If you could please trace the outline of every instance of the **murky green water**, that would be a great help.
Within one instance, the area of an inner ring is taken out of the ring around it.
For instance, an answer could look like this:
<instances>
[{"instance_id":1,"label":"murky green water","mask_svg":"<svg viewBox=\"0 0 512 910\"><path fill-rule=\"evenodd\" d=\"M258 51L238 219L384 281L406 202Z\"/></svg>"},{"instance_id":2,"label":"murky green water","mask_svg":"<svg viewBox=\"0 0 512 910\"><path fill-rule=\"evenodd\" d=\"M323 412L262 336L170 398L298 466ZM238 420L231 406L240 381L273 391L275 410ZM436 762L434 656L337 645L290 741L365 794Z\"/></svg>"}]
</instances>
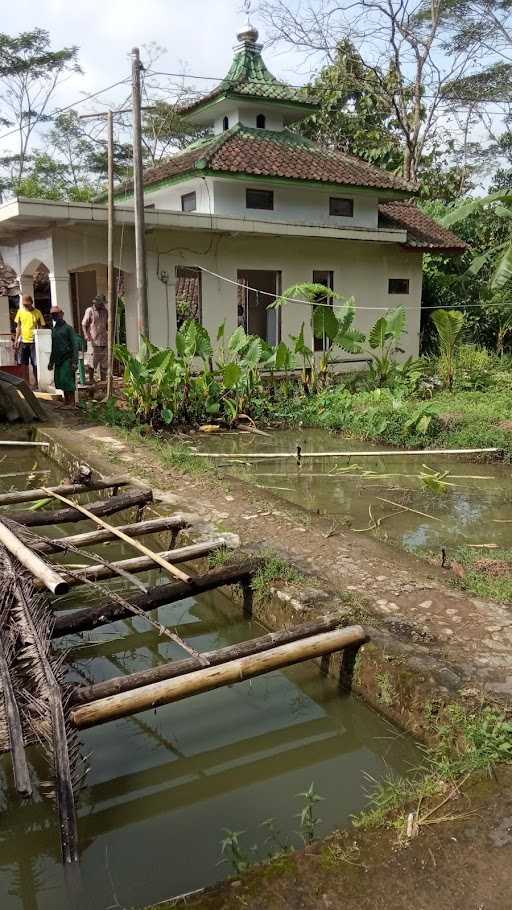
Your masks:
<instances>
[{"instance_id":1,"label":"murky green water","mask_svg":"<svg viewBox=\"0 0 512 910\"><path fill-rule=\"evenodd\" d=\"M304 452L327 451L382 451L383 447L337 436L322 430L276 431L269 437L249 433L194 437L194 445L201 451L232 453L232 458L220 461L220 472L233 473L265 489L270 489L284 499L321 514L330 515L340 524L359 530L371 527L369 508L376 519L395 511L392 503L401 503L425 515L402 511L383 521L377 532L370 532L410 550L438 550L443 546L476 543L495 543L501 546L510 546L512 519L512 472L510 464L473 464L451 456L411 456L304 459L299 468L294 459L252 461L238 464L247 452L294 452L299 444ZM447 481L453 484L443 494L430 491L417 479L425 464L437 471L451 471ZM374 472L374 476L361 476L359 469Z\"/></svg>"},{"instance_id":2,"label":"murky green water","mask_svg":"<svg viewBox=\"0 0 512 910\"><path fill-rule=\"evenodd\" d=\"M317 664L307 663L285 672L274 673L83 732L80 740L91 769L78 806L81 861L79 876L65 876L61 863L54 806L39 799L21 804L13 790L9 756L0 757L0 907L4 910L62 910L73 907L101 909L141 906L201 887L230 873L229 865L220 865L220 843L227 829L244 832L242 843L255 859L269 852L264 822L270 818L286 843L300 844L297 814L303 806L299 794L313 784L324 799L318 806L320 835L348 822L350 814L366 806L371 783L392 772L406 772L419 761L415 745L358 700L340 696L334 683L321 677ZM159 636L143 619L136 617L60 642L60 647L70 648L67 662L72 680L90 682L152 666L184 654L175 644ZM187 599L156 611L159 622L173 626L200 651L220 647L262 634L260 627L243 619L239 608L218 593ZM43 458L19 451L0 466L0 473L49 469ZM58 479L56 470L49 475L33 476L32 486ZM0 480L1 489L20 486L20 478ZM159 584L164 578L153 571L140 579ZM68 607L79 603L77 591L61 603ZM31 769L36 782L40 770L30 752ZM123 548L108 546L109 557L123 553ZM98 553L107 553L107 547L96 547Z\"/></svg>"}]
</instances>

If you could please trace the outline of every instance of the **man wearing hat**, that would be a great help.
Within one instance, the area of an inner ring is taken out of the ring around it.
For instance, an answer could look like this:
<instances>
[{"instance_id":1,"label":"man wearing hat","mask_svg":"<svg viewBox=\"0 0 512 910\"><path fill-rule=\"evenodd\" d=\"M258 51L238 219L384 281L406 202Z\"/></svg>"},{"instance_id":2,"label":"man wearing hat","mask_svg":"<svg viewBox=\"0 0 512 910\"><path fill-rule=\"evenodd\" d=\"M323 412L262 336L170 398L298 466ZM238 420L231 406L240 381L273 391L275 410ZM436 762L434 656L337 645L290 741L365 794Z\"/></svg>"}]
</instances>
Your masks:
<instances>
[{"instance_id":1,"label":"man wearing hat","mask_svg":"<svg viewBox=\"0 0 512 910\"><path fill-rule=\"evenodd\" d=\"M108 314L105 295L96 295L92 301L92 305L86 309L82 323L83 332L88 343L89 360L87 367L89 382L93 382L96 369L99 368L101 380L106 380L108 367L107 347L108 337Z\"/></svg>"},{"instance_id":2,"label":"man wearing hat","mask_svg":"<svg viewBox=\"0 0 512 910\"><path fill-rule=\"evenodd\" d=\"M53 321L51 354L48 367L54 370L54 381L55 387L63 392L65 405L74 405L76 384L75 379L78 357L77 337L72 327L65 322L62 309L55 305L50 311Z\"/></svg>"}]
</instances>

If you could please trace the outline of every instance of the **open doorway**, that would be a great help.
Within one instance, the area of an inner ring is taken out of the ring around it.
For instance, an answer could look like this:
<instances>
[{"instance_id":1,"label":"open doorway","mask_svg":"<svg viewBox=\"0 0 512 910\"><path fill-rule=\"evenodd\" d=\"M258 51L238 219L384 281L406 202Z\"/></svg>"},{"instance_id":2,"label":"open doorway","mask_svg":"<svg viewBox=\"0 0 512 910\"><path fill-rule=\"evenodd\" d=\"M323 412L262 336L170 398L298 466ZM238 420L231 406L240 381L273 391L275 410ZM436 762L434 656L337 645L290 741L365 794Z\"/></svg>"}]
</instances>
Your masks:
<instances>
[{"instance_id":1,"label":"open doorway","mask_svg":"<svg viewBox=\"0 0 512 910\"><path fill-rule=\"evenodd\" d=\"M273 270L244 270L238 270L237 279L239 283L238 296L238 324L243 325L246 332L260 337L270 345L279 344L281 331L280 310L268 309L281 292L281 272Z\"/></svg>"}]
</instances>

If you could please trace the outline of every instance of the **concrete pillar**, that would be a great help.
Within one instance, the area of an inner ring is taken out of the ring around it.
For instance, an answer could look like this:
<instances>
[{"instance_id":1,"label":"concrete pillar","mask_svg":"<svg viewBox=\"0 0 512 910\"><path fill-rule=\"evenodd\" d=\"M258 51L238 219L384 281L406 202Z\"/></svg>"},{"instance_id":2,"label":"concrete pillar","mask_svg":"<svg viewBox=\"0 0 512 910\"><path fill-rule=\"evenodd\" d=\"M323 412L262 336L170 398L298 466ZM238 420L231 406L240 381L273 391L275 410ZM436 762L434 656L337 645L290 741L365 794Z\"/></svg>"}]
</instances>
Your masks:
<instances>
[{"instance_id":1,"label":"concrete pillar","mask_svg":"<svg viewBox=\"0 0 512 910\"><path fill-rule=\"evenodd\" d=\"M29 295L34 299L34 282L33 275L29 274L22 274L18 276L18 280L19 286L21 290L21 295Z\"/></svg>"},{"instance_id":2,"label":"concrete pillar","mask_svg":"<svg viewBox=\"0 0 512 910\"><path fill-rule=\"evenodd\" d=\"M50 272L49 278L51 294L51 300L52 306L58 306L63 310L65 319L69 324L73 325L73 317L71 295L70 284L70 280L69 276L59 277Z\"/></svg>"}]
</instances>

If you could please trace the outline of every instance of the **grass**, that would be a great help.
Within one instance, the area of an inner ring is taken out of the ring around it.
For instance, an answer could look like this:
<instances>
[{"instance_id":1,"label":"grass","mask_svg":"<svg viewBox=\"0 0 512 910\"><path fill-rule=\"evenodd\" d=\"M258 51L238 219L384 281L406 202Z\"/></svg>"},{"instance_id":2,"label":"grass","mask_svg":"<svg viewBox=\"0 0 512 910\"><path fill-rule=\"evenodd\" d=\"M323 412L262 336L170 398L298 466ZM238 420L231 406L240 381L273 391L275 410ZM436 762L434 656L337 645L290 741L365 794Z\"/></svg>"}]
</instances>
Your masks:
<instances>
[{"instance_id":1,"label":"grass","mask_svg":"<svg viewBox=\"0 0 512 910\"><path fill-rule=\"evenodd\" d=\"M303 580L304 576L300 571L288 563L276 554L271 553L263 554L263 561L252 579L252 587L255 598L260 601L266 599L269 594L269 587L277 582L288 583L297 583Z\"/></svg>"},{"instance_id":2,"label":"grass","mask_svg":"<svg viewBox=\"0 0 512 910\"><path fill-rule=\"evenodd\" d=\"M210 553L208 557L208 568L217 568L225 565L237 558L235 551L226 547L222 547Z\"/></svg>"},{"instance_id":3,"label":"grass","mask_svg":"<svg viewBox=\"0 0 512 910\"><path fill-rule=\"evenodd\" d=\"M446 815L448 802L459 794L461 788L471 775L477 772L491 773L499 763L512 763L512 723L503 711L487 706L474 711L458 704L448 706L441 721L434 713L430 722L437 732L437 743L432 747L425 749L425 762L410 777L390 777L375 786L370 806L353 819L354 827L362 829L369 829L381 826L396 828L402 837L405 833L410 806L415 810L416 825L437 823L450 817ZM422 806L426 800L437 801L433 808L426 809Z\"/></svg>"},{"instance_id":4,"label":"grass","mask_svg":"<svg viewBox=\"0 0 512 910\"><path fill-rule=\"evenodd\" d=\"M483 598L496 601L500 603L512 603L512 549L502 548L487 550L476 548L460 546L454 550L452 562L459 564L464 572L463 577L453 577L450 581L459 588L472 593Z\"/></svg>"}]
</instances>

